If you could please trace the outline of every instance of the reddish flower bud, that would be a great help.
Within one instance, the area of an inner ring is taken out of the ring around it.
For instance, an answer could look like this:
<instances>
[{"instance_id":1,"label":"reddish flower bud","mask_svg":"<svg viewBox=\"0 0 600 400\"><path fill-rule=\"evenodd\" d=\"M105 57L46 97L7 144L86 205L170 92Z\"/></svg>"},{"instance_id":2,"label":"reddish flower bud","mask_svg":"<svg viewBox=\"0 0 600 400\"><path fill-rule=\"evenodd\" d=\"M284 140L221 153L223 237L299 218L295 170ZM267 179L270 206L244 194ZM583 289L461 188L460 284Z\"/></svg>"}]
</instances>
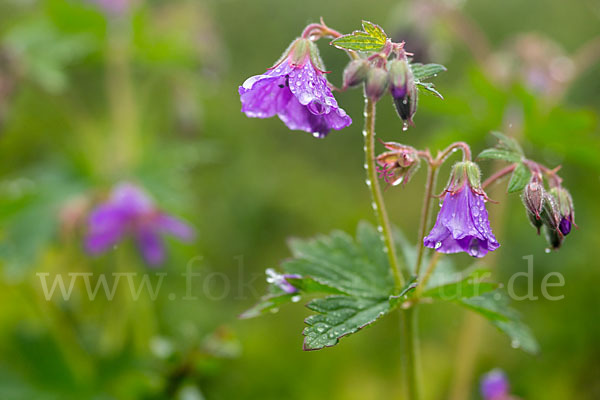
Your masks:
<instances>
[{"instance_id":1,"label":"reddish flower bud","mask_svg":"<svg viewBox=\"0 0 600 400\"><path fill-rule=\"evenodd\" d=\"M545 192L542 180L538 173L534 175L529 183L522 192L522 200L525 206L529 220L537 230L538 234L540 233L540 229L543 224L541 216L543 209Z\"/></svg>"},{"instance_id":2,"label":"reddish flower bud","mask_svg":"<svg viewBox=\"0 0 600 400\"><path fill-rule=\"evenodd\" d=\"M358 59L350 62L346 67L343 73L343 88L353 87L357 86L364 82L367 76L369 69L369 64L367 60L363 59Z\"/></svg>"},{"instance_id":3,"label":"reddish flower bud","mask_svg":"<svg viewBox=\"0 0 600 400\"><path fill-rule=\"evenodd\" d=\"M388 86L389 82L389 77L387 72L384 68L375 67L370 69L367 74L365 88L365 94L367 98L374 101L378 101L382 97L386 90Z\"/></svg>"}]
</instances>

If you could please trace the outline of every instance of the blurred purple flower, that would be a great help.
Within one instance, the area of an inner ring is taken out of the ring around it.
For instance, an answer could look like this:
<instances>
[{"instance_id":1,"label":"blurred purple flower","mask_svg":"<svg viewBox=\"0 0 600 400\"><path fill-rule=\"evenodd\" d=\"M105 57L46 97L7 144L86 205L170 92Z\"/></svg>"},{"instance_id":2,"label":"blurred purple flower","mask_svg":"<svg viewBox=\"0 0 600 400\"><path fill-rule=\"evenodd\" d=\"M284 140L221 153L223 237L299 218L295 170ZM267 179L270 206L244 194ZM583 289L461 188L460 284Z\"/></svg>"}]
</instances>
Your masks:
<instances>
[{"instance_id":1,"label":"blurred purple flower","mask_svg":"<svg viewBox=\"0 0 600 400\"><path fill-rule=\"evenodd\" d=\"M509 394L509 384L506 375L500 369L496 369L489 372L482 377L480 385L481 394L485 400L506 400L510 399Z\"/></svg>"},{"instance_id":2,"label":"blurred purple flower","mask_svg":"<svg viewBox=\"0 0 600 400\"><path fill-rule=\"evenodd\" d=\"M442 207L439 213L435 224L429 235L424 238L424 245L442 253L450 253L465 252L474 257L482 257L488 252L496 249L500 246L491 230L487 212L484 202L484 195L475 192L466 184L455 191L450 191L445 195Z\"/></svg>"},{"instance_id":3,"label":"blurred purple flower","mask_svg":"<svg viewBox=\"0 0 600 400\"><path fill-rule=\"evenodd\" d=\"M119 15L123 15L128 9L132 0L88 0L100 6L105 13L118 16Z\"/></svg>"},{"instance_id":4,"label":"blurred purple flower","mask_svg":"<svg viewBox=\"0 0 600 400\"><path fill-rule=\"evenodd\" d=\"M85 245L88 252L92 254L98 254L104 252L129 235L134 237L144 259L151 265L160 265L164 260L165 253L161 234L170 234L184 241L191 241L195 236L195 232L190 226L175 218L163 213L157 209L148 195L141 188L129 183L121 183L113 189L107 202L100 204L93 210L88 219L88 231L85 240Z\"/></svg>"},{"instance_id":5,"label":"blurred purple flower","mask_svg":"<svg viewBox=\"0 0 600 400\"><path fill-rule=\"evenodd\" d=\"M315 64L319 64L318 55L311 54L310 50L300 51L295 51L294 44L284 60L263 74L248 78L239 88L242 110L248 117L267 118L277 115L291 130L301 130L313 133L315 137L324 138L332 129L339 130L350 125L352 121L343 109L339 108L323 73ZM310 49L314 44L310 43L302 48ZM307 39L297 39L296 46L301 41Z\"/></svg>"},{"instance_id":6,"label":"blurred purple flower","mask_svg":"<svg viewBox=\"0 0 600 400\"><path fill-rule=\"evenodd\" d=\"M286 280L289 278L300 278L300 276L295 274L281 274L277 273L274 269L269 268L265 271L268 279L266 279L268 283L278 286L280 289L289 294L298 292L298 289L292 285Z\"/></svg>"}]
</instances>

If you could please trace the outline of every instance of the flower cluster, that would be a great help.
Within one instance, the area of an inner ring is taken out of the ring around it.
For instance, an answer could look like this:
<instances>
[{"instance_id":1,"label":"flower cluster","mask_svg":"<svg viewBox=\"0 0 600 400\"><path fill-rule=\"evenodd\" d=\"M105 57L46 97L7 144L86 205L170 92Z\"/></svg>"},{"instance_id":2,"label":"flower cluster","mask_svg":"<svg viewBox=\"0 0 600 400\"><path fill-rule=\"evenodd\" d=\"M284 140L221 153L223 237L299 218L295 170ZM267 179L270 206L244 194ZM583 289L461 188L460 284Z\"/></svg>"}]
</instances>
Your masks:
<instances>
[{"instance_id":1,"label":"flower cluster","mask_svg":"<svg viewBox=\"0 0 600 400\"><path fill-rule=\"evenodd\" d=\"M165 253L161 235L170 234L184 241L191 241L195 236L194 230L185 223L158 210L148 195L140 188L130 183L121 183L113 189L108 200L95 208L88 217L88 230L85 240L86 249L92 254L98 254L106 251L128 236L134 237L145 261L151 265L159 265L164 261Z\"/></svg>"}]
</instances>

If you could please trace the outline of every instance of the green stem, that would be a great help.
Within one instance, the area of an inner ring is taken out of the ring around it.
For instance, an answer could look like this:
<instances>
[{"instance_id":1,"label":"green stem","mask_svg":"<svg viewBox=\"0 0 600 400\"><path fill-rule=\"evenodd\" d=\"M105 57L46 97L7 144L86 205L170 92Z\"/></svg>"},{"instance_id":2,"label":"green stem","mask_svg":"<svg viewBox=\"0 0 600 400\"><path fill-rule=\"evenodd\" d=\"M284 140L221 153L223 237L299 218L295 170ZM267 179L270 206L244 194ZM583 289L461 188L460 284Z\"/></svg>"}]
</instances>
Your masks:
<instances>
[{"instance_id":1,"label":"green stem","mask_svg":"<svg viewBox=\"0 0 600 400\"><path fill-rule=\"evenodd\" d=\"M435 163L428 163L428 174L427 176L425 193L423 205L417 243L417 257L415 269L415 274L419 276L425 248L423 244L423 240L425 236L426 230L429 225L430 213L432 205L433 196L432 196L434 188L435 188L438 174L438 165Z\"/></svg>"},{"instance_id":2,"label":"green stem","mask_svg":"<svg viewBox=\"0 0 600 400\"><path fill-rule=\"evenodd\" d=\"M415 306L407 309L403 312L402 325L404 337L404 376L407 400L420 400L420 373L419 348L417 326L417 311Z\"/></svg>"},{"instance_id":3,"label":"green stem","mask_svg":"<svg viewBox=\"0 0 600 400\"><path fill-rule=\"evenodd\" d=\"M365 128L363 132L365 139L365 163L367 171L367 184L370 188L373 204L374 211L378 220L379 229L382 234L385 246L385 250L388 256L389 263L394 277L396 290L400 290L404 285L404 278L401 273L398 263L390 224L379 183L375 166L375 109L376 102L368 99L365 99Z\"/></svg>"}]
</instances>

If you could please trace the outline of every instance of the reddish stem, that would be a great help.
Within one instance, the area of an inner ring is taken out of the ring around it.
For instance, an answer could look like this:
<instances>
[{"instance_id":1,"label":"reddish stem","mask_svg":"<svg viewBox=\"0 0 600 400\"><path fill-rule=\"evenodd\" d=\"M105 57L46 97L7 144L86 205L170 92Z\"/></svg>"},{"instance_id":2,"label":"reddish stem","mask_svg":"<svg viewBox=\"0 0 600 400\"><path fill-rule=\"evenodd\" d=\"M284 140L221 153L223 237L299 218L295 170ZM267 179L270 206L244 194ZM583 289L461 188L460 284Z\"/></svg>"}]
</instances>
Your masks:
<instances>
[{"instance_id":1,"label":"reddish stem","mask_svg":"<svg viewBox=\"0 0 600 400\"><path fill-rule=\"evenodd\" d=\"M517 165L518 164L512 164L498 171L486 179L482 184L482 189L484 189L492 183L497 180L513 172Z\"/></svg>"}]
</instances>

